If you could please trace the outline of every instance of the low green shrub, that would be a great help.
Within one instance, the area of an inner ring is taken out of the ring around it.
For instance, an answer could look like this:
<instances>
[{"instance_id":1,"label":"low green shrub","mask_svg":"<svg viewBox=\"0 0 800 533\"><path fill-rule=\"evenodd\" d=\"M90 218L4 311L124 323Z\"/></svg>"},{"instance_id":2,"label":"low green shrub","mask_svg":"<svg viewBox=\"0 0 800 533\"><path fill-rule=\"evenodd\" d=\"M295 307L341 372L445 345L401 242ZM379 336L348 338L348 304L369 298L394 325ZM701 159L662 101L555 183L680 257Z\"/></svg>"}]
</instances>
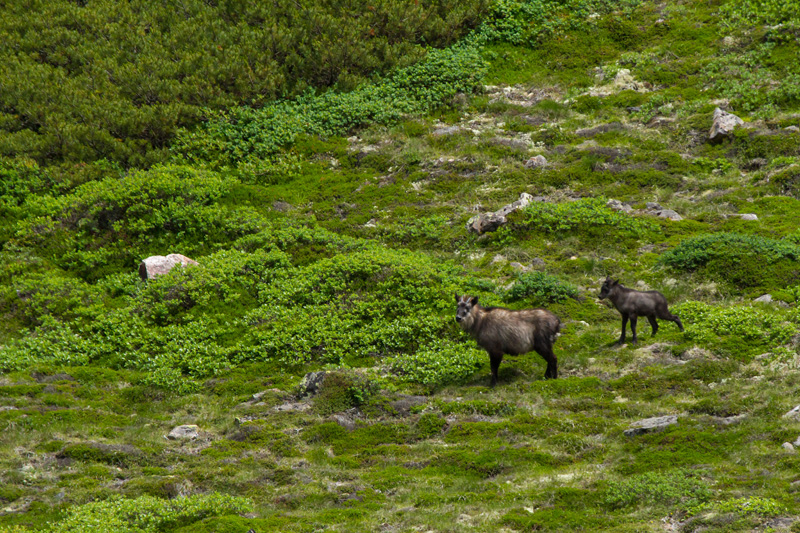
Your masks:
<instances>
[{"instance_id":1,"label":"low green shrub","mask_svg":"<svg viewBox=\"0 0 800 533\"><path fill-rule=\"evenodd\" d=\"M668 507L680 506L681 508L694 507L709 501L713 495L708 485L697 472L682 469L663 472L650 472L631 476L625 479L609 482L605 490L605 504L613 509L630 507L635 505L646 506L658 505Z\"/></svg>"},{"instance_id":2,"label":"low green shrub","mask_svg":"<svg viewBox=\"0 0 800 533\"><path fill-rule=\"evenodd\" d=\"M727 281L740 289L757 288L783 287L800 279L800 247L787 240L778 240L762 236L733 233L703 234L685 239L679 245L663 254L659 260L661 264L686 272L698 270L706 276L714 279Z\"/></svg>"},{"instance_id":3,"label":"low green shrub","mask_svg":"<svg viewBox=\"0 0 800 533\"><path fill-rule=\"evenodd\" d=\"M386 364L390 372L396 375L402 381L421 384L432 389L448 384L462 382L474 375L478 369L482 367L487 359L485 352L466 344L456 344L449 341L435 341L414 353L398 355L387 359Z\"/></svg>"},{"instance_id":4,"label":"low green shrub","mask_svg":"<svg viewBox=\"0 0 800 533\"><path fill-rule=\"evenodd\" d=\"M533 202L522 210L520 215L513 218L516 230L528 230L534 232L562 236L576 234L594 239L607 240L617 240L621 237L640 239L657 230L657 226L648 220L631 216L606 207L606 198L583 198L576 201L559 203Z\"/></svg>"},{"instance_id":5,"label":"low green shrub","mask_svg":"<svg viewBox=\"0 0 800 533\"><path fill-rule=\"evenodd\" d=\"M110 533L155 533L169 530L196 522L211 516L241 514L253 511L253 503L247 498L237 497L213 493L206 495L200 495L164 500L149 496L128 500L117 497L112 497L106 500L69 508L64 519L52 525L48 531L55 533L89 533L101 530Z\"/></svg>"},{"instance_id":6,"label":"low green shrub","mask_svg":"<svg viewBox=\"0 0 800 533\"><path fill-rule=\"evenodd\" d=\"M509 300L515 301L523 299L528 299L532 301L534 305L543 305L547 303L559 302L569 298L578 298L578 292L577 288L567 283L561 281L556 277L542 272L538 272L523 273L518 276L516 281L506 295Z\"/></svg>"},{"instance_id":7,"label":"low green shrub","mask_svg":"<svg viewBox=\"0 0 800 533\"><path fill-rule=\"evenodd\" d=\"M764 517L771 517L778 516L786 512L785 507L772 498L758 497L744 497L712 502L707 502L692 506L687 509L689 515L695 515L710 511L717 513L735 513L741 516L745 516L756 515Z\"/></svg>"}]
</instances>

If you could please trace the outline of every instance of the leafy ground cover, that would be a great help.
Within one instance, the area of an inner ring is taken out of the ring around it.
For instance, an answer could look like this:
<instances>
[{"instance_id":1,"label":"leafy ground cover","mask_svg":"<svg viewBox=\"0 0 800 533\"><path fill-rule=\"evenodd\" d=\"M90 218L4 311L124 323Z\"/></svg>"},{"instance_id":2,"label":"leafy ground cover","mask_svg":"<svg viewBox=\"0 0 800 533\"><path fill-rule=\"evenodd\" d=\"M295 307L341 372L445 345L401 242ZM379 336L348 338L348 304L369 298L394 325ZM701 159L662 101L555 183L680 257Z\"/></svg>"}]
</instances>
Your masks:
<instances>
[{"instance_id":1,"label":"leafy ground cover","mask_svg":"<svg viewBox=\"0 0 800 533\"><path fill-rule=\"evenodd\" d=\"M122 153L73 131L59 152L34 140L50 135L46 121L36 127L15 106L4 101L0 198L0 531L196 531L800 531L800 457L790 444L800 438L800 421L783 416L800 403L800 288L798 166L800 159L796 2L728 1L676 3L530 0L459 4L421 3L398 29L395 4L366 5L346 36L375 28L376 40L359 43L363 54L325 80L301 64L281 91L226 85L235 57L219 65L219 77L197 73L214 98L165 99L157 105L192 105L187 120L173 121L154 145L128 130L115 130ZM478 295L484 305L544 306L560 315L565 326L556 344L560 379L542 380L544 361L535 353L505 359L498 388L489 388L488 358L453 322L453 293ZM609 273L630 287L663 291L687 330L665 323L654 338L640 320L640 345L618 346L620 315L596 298L601 281ZM81 80L79 28L47 32L36 58L16 10L4 21L5 35L20 41L5 69L32 62ZM266 31L248 6L188 4L188 28L218 27L220 37ZM135 5L48 4L53 28L74 20L90 29ZM479 236L465 229L469 218L517 200L522 192L538 197L495 232ZM136 274L141 258L181 252L201 263L146 282ZM746 123L719 144L706 140L716 106L738 114ZM124 37L152 51L177 35L162 33L170 15ZM675 415L678 422L658 432L626 436L637 419ZM320 390L309 394L301 382L309 372L326 372ZM178 424L198 426L193 439L165 439ZM337 89L275 102L271 98L302 93L307 86ZM660 218L650 202L678 212L682 221ZM335 53L326 32L307 45ZM131 107L144 116L162 109L140 101ZM57 98L53 108L69 116L74 110ZM527 168L535 155L545 156L545 166ZM630 211L613 210L610 198L626 203ZM178 48L175 57L191 61L191 52ZM46 102L50 84L35 96Z\"/></svg>"}]
</instances>

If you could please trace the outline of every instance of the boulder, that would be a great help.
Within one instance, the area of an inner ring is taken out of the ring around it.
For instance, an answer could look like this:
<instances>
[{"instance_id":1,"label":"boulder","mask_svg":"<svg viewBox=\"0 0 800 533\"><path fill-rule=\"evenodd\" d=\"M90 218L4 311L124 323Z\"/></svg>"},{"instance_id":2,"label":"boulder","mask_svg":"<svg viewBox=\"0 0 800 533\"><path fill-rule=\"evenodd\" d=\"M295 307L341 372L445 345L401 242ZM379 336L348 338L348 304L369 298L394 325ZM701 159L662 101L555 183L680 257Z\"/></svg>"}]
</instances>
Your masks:
<instances>
[{"instance_id":1,"label":"boulder","mask_svg":"<svg viewBox=\"0 0 800 533\"><path fill-rule=\"evenodd\" d=\"M744 124L743 120L734 114L726 112L719 108L716 108L713 115L713 122L709 134L709 140L713 142L718 142L731 135L735 128Z\"/></svg>"},{"instance_id":2,"label":"boulder","mask_svg":"<svg viewBox=\"0 0 800 533\"><path fill-rule=\"evenodd\" d=\"M681 216L675 211L670 209L663 209L655 212L656 216L674 221L678 221L683 220Z\"/></svg>"},{"instance_id":3,"label":"boulder","mask_svg":"<svg viewBox=\"0 0 800 533\"><path fill-rule=\"evenodd\" d=\"M193 440L199 437L199 427L196 425L181 425L181 426L174 427L166 437L166 438L172 440Z\"/></svg>"},{"instance_id":4,"label":"boulder","mask_svg":"<svg viewBox=\"0 0 800 533\"><path fill-rule=\"evenodd\" d=\"M629 212L633 210L631 206L620 201L615 199L611 199L607 202L606 206L611 209L616 211Z\"/></svg>"},{"instance_id":5,"label":"boulder","mask_svg":"<svg viewBox=\"0 0 800 533\"><path fill-rule=\"evenodd\" d=\"M766 303L770 303L774 300L770 294L765 294L755 299L754 301L759 302Z\"/></svg>"},{"instance_id":6,"label":"boulder","mask_svg":"<svg viewBox=\"0 0 800 533\"><path fill-rule=\"evenodd\" d=\"M532 157L525 162L524 167L530 169L545 168L547 164L546 158L542 155L536 155L538 156Z\"/></svg>"},{"instance_id":7,"label":"boulder","mask_svg":"<svg viewBox=\"0 0 800 533\"><path fill-rule=\"evenodd\" d=\"M151 256L145 259L140 263L139 270L140 278L144 281L166 274L172 270L175 266L180 265L184 267L200 265L197 261L180 254L170 254L166 256Z\"/></svg>"},{"instance_id":8,"label":"boulder","mask_svg":"<svg viewBox=\"0 0 800 533\"><path fill-rule=\"evenodd\" d=\"M647 433L660 431L671 425L676 424L678 419L677 415L669 415L667 416L655 417L637 421L632 424L630 429L624 431L624 434L629 437L637 436Z\"/></svg>"}]
</instances>

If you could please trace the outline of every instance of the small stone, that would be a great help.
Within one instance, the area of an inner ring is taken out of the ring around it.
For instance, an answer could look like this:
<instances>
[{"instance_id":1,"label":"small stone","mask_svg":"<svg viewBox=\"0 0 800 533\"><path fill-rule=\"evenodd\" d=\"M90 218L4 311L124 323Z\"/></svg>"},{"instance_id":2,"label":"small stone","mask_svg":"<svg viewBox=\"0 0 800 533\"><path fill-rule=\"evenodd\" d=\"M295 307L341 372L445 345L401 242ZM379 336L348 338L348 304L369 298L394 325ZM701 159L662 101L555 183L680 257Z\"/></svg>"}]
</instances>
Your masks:
<instances>
[{"instance_id":1,"label":"small stone","mask_svg":"<svg viewBox=\"0 0 800 533\"><path fill-rule=\"evenodd\" d=\"M764 303L770 303L774 300L770 294L765 294L755 299L754 301Z\"/></svg>"},{"instance_id":2,"label":"small stone","mask_svg":"<svg viewBox=\"0 0 800 533\"><path fill-rule=\"evenodd\" d=\"M649 210L658 211L663 209L661 205L655 202L647 202L645 207Z\"/></svg>"},{"instance_id":3,"label":"small stone","mask_svg":"<svg viewBox=\"0 0 800 533\"><path fill-rule=\"evenodd\" d=\"M795 448L792 444L788 442L784 442L782 445L782 448L788 452L793 453L795 452Z\"/></svg>"},{"instance_id":4,"label":"small stone","mask_svg":"<svg viewBox=\"0 0 800 533\"><path fill-rule=\"evenodd\" d=\"M293 205L283 201L277 200L272 203L273 210L280 212L287 212L293 209Z\"/></svg>"},{"instance_id":5,"label":"small stone","mask_svg":"<svg viewBox=\"0 0 800 533\"><path fill-rule=\"evenodd\" d=\"M364 225L365 228L372 228L377 227L377 223L376 219L372 218L366 223Z\"/></svg>"},{"instance_id":6,"label":"small stone","mask_svg":"<svg viewBox=\"0 0 800 533\"><path fill-rule=\"evenodd\" d=\"M800 447L800 436L798 436L798 437L792 444L796 447Z\"/></svg>"},{"instance_id":7,"label":"small stone","mask_svg":"<svg viewBox=\"0 0 800 533\"><path fill-rule=\"evenodd\" d=\"M167 436L168 439L173 440L192 440L196 439L199 435L199 427L196 425L181 425L173 428Z\"/></svg>"},{"instance_id":8,"label":"small stone","mask_svg":"<svg viewBox=\"0 0 800 533\"><path fill-rule=\"evenodd\" d=\"M496 254L493 258L491 262L491 264L502 263L507 261L506 257L500 254Z\"/></svg>"},{"instance_id":9,"label":"small stone","mask_svg":"<svg viewBox=\"0 0 800 533\"><path fill-rule=\"evenodd\" d=\"M535 267L541 267L545 266L545 261L538 257L536 257L531 260L531 265Z\"/></svg>"},{"instance_id":10,"label":"small stone","mask_svg":"<svg viewBox=\"0 0 800 533\"><path fill-rule=\"evenodd\" d=\"M515 270L517 270L523 272L527 271L528 267L525 266L518 262L512 262L508 264Z\"/></svg>"},{"instance_id":11,"label":"small stone","mask_svg":"<svg viewBox=\"0 0 800 533\"><path fill-rule=\"evenodd\" d=\"M678 419L677 415L669 415L667 416L655 417L637 421L633 423L631 428L624 431L624 435L631 437L653 432L660 431L671 425L676 424Z\"/></svg>"},{"instance_id":12,"label":"small stone","mask_svg":"<svg viewBox=\"0 0 800 533\"><path fill-rule=\"evenodd\" d=\"M744 214L740 214L737 216L743 220L750 221L754 221L758 220L758 218L756 214L748 213Z\"/></svg>"},{"instance_id":13,"label":"small stone","mask_svg":"<svg viewBox=\"0 0 800 533\"><path fill-rule=\"evenodd\" d=\"M784 128L784 131L793 132L793 133L800 132L800 127L792 125Z\"/></svg>"}]
</instances>

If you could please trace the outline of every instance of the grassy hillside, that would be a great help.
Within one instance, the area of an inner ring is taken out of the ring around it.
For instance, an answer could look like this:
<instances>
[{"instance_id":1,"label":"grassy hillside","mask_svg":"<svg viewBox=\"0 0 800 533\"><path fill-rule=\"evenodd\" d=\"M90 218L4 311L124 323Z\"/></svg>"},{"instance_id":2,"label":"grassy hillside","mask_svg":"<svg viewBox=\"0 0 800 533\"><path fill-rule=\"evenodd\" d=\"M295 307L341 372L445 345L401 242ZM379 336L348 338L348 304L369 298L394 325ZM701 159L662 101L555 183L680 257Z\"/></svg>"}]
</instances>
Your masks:
<instances>
[{"instance_id":1,"label":"grassy hillside","mask_svg":"<svg viewBox=\"0 0 800 533\"><path fill-rule=\"evenodd\" d=\"M399 4L308 4L303 21L361 12L355 23L334 19L322 33L293 22L297 11L275 4L268 12L234 3L178 5L145 13L137 3L40 3L4 18L4 68L40 69L44 82L0 95L0 346L0 532L281 531L800 531L800 417L784 416L800 403L800 25L798 2L702 1L506 0L490 3L423 2L409 10ZM560 379L543 380L545 362L535 353L505 359L497 388L490 388L488 356L455 324L453 293L477 295L485 305L549 308L565 323L556 345ZM686 326L683 333L666 321L654 339L639 320L639 345L618 345L620 314L596 297L607 274L632 288L660 290ZM495 232L478 235L466 229L470 218L516 201L523 192L535 197ZM145 282L137 274L142 258L182 253L200 263ZM245 84L234 53L217 63L204 54L219 39L254 59L266 73ZM125 92L142 84L119 75L137 68L170 89L153 102ZM721 141L708 139L717 107L745 121ZM651 417L677 417L661 431L632 435L626 430ZM81 112L94 100L119 108L118 123ZM340 54L352 54L327 75L309 58ZM34 79L15 70L0 82L0 90ZM188 78L178 72L199 59L205 65ZM181 425L193 426L187 439L167 435ZM283 49L257 35L284 35ZM318 390L308 390L308 375L325 378ZM28 28L31 7L46 15ZM162 71L147 63L171 60ZM668 208L682 220L659 217Z\"/></svg>"}]
</instances>

